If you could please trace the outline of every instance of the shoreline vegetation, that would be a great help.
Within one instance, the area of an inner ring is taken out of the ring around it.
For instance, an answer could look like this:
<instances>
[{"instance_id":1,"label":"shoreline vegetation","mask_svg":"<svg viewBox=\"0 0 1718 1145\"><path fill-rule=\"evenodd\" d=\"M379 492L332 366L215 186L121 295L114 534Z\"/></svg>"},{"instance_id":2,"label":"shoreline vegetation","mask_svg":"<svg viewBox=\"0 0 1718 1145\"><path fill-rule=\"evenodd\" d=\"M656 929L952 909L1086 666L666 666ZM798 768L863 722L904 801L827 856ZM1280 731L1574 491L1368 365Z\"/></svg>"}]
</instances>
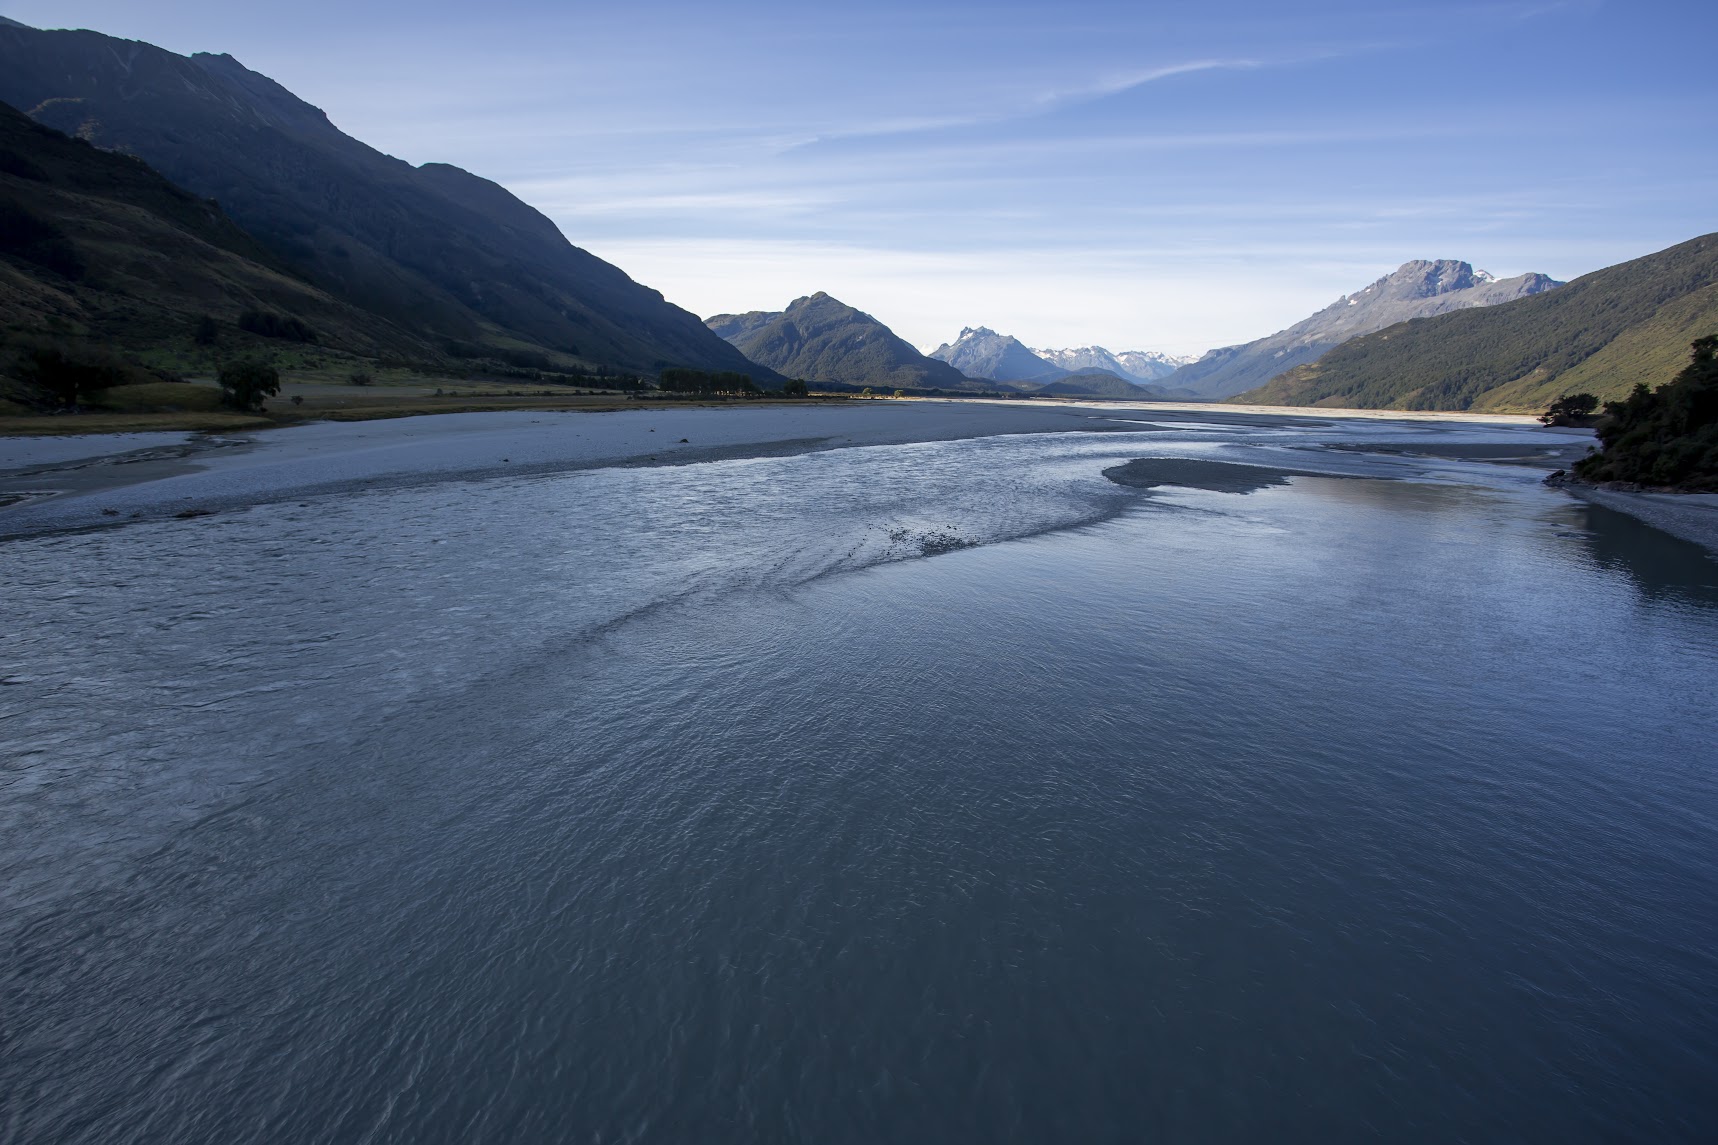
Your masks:
<instances>
[{"instance_id":1,"label":"shoreline vegetation","mask_svg":"<svg viewBox=\"0 0 1718 1145\"><path fill-rule=\"evenodd\" d=\"M1689 362L1673 380L1654 389L1638 383L1624 400L1607 402L1592 423L1601 448L1548 475L1545 483L1583 500L1626 512L1655 527L1718 552L1718 336L1706 336L1692 342ZM1584 393L1561 398L1541 419L1552 425L1561 413L1577 407L1577 416L1584 416L1597 401Z\"/></svg>"},{"instance_id":2,"label":"shoreline vegetation","mask_svg":"<svg viewBox=\"0 0 1718 1145\"><path fill-rule=\"evenodd\" d=\"M1694 493L1718 492L1718 337L1704 336L1692 343L1689 364L1671 381L1652 390L1644 383L1637 384L1624 400L1607 402L1594 428L1602 448L1574 464L1566 479L1617 490Z\"/></svg>"}]
</instances>

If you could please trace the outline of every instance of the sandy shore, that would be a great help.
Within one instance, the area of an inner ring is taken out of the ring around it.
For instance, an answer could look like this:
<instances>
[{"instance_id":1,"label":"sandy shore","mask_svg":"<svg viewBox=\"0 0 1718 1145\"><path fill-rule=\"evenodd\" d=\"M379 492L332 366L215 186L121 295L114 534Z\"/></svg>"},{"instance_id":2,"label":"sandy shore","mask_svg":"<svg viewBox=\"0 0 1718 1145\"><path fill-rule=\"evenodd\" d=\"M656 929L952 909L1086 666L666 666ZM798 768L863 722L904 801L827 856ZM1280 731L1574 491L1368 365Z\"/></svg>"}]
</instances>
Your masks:
<instances>
[{"instance_id":1,"label":"sandy shore","mask_svg":"<svg viewBox=\"0 0 1718 1145\"><path fill-rule=\"evenodd\" d=\"M927 402L878 401L831 405L718 408L649 407L610 412L510 411L426 416L359 422L324 422L239 434L145 434L0 438L0 536L16 536L190 513L210 512L307 495L501 475L544 473L620 465L669 465L812 450L1046 432L1116 432L1140 429L1138 421L1117 419L1107 409L1037 403ZM1152 410L1154 422L1169 424L1188 416ZM1259 419L1230 413L1225 422L1255 425Z\"/></svg>"}]
</instances>

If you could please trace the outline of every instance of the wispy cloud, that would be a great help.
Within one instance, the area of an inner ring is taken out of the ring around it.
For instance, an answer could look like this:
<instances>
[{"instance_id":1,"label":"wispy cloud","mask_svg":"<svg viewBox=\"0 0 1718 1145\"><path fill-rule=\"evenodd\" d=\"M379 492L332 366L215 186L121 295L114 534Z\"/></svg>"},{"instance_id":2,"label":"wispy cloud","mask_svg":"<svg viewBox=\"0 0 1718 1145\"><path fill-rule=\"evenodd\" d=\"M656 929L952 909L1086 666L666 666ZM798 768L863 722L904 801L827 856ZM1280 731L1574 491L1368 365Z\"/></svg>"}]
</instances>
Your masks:
<instances>
[{"instance_id":1,"label":"wispy cloud","mask_svg":"<svg viewBox=\"0 0 1718 1145\"><path fill-rule=\"evenodd\" d=\"M1122 94L1155 82L1184 75L1216 70L1250 70L1265 66L1262 61L1255 59L1201 59L1112 75L1089 84L1040 92L1033 101L1041 108L1049 108Z\"/></svg>"}]
</instances>

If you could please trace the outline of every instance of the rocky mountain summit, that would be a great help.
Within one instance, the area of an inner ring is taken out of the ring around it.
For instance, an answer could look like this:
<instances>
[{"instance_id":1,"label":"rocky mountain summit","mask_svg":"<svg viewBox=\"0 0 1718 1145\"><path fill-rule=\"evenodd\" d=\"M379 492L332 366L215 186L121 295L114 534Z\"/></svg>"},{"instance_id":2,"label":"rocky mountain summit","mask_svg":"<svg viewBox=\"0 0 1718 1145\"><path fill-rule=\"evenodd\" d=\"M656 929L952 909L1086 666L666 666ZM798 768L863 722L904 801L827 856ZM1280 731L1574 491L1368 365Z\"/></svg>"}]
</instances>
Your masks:
<instances>
[{"instance_id":1,"label":"rocky mountain summit","mask_svg":"<svg viewBox=\"0 0 1718 1145\"><path fill-rule=\"evenodd\" d=\"M1452 311L1491 306L1545 292L1564 284L1534 272L1501 280L1458 260L1414 260L1359 291L1344 296L1308 318L1280 332L1249 343L1215 349L1163 379L1165 385L1186 389L1210 399L1229 397L1261 385L1280 374L1313 361L1344 341L1413 319L1430 317Z\"/></svg>"},{"instance_id":2,"label":"rocky mountain summit","mask_svg":"<svg viewBox=\"0 0 1718 1145\"><path fill-rule=\"evenodd\" d=\"M965 375L946 363L928 358L874 317L821 292L794 300L784 311L717 315L706 319L706 327L739 350L749 360L788 377L863 387L918 389L978 389Z\"/></svg>"},{"instance_id":3,"label":"rocky mountain summit","mask_svg":"<svg viewBox=\"0 0 1718 1145\"><path fill-rule=\"evenodd\" d=\"M1070 372L1039 356L1014 337L1000 334L986 327L963 328L954 342L941 345L928 356L950 365L969 378L1011 383L1028 381L1047 382Z\"/></svg>"}]
</instances>

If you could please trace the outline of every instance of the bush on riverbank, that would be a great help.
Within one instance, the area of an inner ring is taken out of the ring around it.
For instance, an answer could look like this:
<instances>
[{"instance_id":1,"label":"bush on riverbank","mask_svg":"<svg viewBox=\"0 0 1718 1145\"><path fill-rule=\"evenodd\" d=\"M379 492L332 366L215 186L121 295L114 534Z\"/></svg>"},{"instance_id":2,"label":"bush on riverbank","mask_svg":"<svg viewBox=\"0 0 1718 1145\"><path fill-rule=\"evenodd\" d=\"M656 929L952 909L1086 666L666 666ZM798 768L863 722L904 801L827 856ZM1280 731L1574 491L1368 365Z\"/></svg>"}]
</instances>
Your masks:
<instances>
[{"instance_id":1,"label":"bush on riverbank","mask_svg":"<svg viewBox=\"0 0 1718 1145\"><path fill-rule=\"evenodd\" d=\"M87 346L74 340L26 339L0 349L0 375L13 380L0 395L20 407L47 412L77 409L104 391L117 387L178 382L170 373L140 365L109 350Z\"/></svg>"},{"instance_id":2,"label":"bush on riverbank","mask_svg":"<svg viewBox=\"0 0 1718 1145\"><path fill-rule=\"evenodd\" d=\"M1615 481L1688 491L1718 491L1718 336L1708 336L1693 342L1691 361L1671 382L1652 390L1639 383L1625 400L1608 402L1596 431L1603 449L1575 464L1574 471L1579 479L1597 483Z\"/></svg>"}]
</instances>

